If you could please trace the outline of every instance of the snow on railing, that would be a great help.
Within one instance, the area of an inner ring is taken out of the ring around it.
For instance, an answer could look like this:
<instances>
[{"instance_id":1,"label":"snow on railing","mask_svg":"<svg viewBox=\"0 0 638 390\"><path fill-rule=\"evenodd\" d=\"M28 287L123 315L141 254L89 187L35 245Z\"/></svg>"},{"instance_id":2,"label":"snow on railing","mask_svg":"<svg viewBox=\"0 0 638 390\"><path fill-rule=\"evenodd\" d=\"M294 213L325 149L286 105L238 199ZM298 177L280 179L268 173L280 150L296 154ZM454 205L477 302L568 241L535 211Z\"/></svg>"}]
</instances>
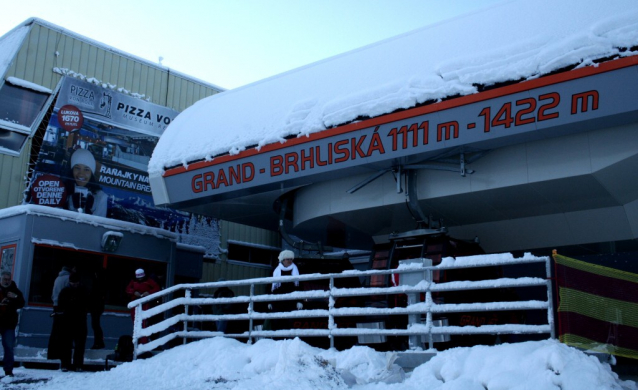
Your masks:
<instances>
[{"instance_id":1,"label":"snow on railing","mask_svg":"<svg viewBox=\"0 0 638 390\"><path fill-rule=\"evenodd\" d=\"M554 339L554 326L550 257L535 257L528 254L521 258L514 258L510 254L487 257L475 256L466 258L446 259L437 266L427 266L427 259L410 260L411 264L401 264L397 269L362 271L352 270L337 274L311 274L295 276L269 277L240 280L176 285L130 303L128 308L135 308L133 336L135 356L159 348L180 337L183 344L189 339L205 338L219 336L245 339L249 343L258 338L279 337L327 337L334 348L334 337L353 336L408 336L410 349L420 349L418 339L424 336L432 350L435 336L451 335L506 334L537 334L547 333ZM435 326L433 314L452 313L510 311L514 310L545 310L548 323L540 325L508 324L472 326ZM545 277L502 278L476 281L458 281L435 283L431 274L436 271L480 267L518 265L545 262ZM431 294L444 292L512 288L521 287L546 287L548 300L458 303L436 303ZM401 329L337 327L335 320L341 317L395 316L408 315L407 328ZM346 278L360 278L394 274L410 275L404 279L418 282L389 287L335 288L335 280ZM404 294L408 297L406 307L335 307L336 298L348 298L390 296ZM318 280L329 280L327 290L298 291L287 294L255 294L256 286L265 285L269 292L271 283L296 281L305 282ZM327 329L290 329L264 330L257 326L256 322L283 319L327 319ZM325 308L279 312L255 311L255 304L265 306L268 302L291 301L320 300ZM251 294L229 298L193 297L191 292L222 287L235 287L249 286ZM202 330L189 325L211 323L215 321L246 321L247 330L236 333ZM222 304L246 305L246 313L224 314L197 314L191 309ZM143 327L143 323L152 317L162 315L163 319L155 324ZM142 308L159 300L164 303L147 309ZM141 340L145 341L154 335L155 339L141 344ZM421 302L422 295L426 301Z\"/></svg>"}]
</instances>

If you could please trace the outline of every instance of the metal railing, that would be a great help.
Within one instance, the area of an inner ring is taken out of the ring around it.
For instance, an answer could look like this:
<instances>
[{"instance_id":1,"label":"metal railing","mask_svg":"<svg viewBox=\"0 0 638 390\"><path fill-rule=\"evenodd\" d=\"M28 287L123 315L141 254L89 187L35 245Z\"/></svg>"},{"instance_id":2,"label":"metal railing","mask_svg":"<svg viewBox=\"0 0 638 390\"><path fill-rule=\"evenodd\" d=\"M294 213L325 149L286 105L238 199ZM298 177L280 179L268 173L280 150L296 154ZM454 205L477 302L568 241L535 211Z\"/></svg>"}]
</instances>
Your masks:
<instances>
[{"instance_id":1,"label":"metal railing","mask_svg":"<svg viewBox=\"0 0 638 390\"><path fill-rule=\"evenodd\" d=\"M426 259L421 259L392 270L351 271L335 274L314 274L294 276L270 277L230 281L177 285L132 302L127 306L135 309L133 336L135 356L164 346L173 340L181 338L184 344L187 340L219 336L246 339L249 344L258 338L305 337L327 337L332 349L335 337L358 336L408 336L410 349L420 348L419 339L425 339L431 350L436 336L447 335L508 334L548 334L554 339L554 325L550 257L534 257L526 254L523 258L502 258L482 260L478 257L460 258L451 264L445 262L437 266L429 266ZM538 325L518 324L514 323L476 326L436 326L432 316L453 313L509 311L514 310L546 310L547 323ZM523 277L437 283L433 281L433 272L469 268L531 264L545 263L544 277ZM547 290L546 300L506 301L458 303L436 303L433 294L460 291L521 288L522 287L543 287ZM365 318L398 315L408 316L407 326L403 329L377 329L354 327L337 327L335 320L341 317L354 317ZM407 295L407 305L403 307L334 307L337 299L399 295ZM255 294L256 288L261 285L269 287L271 283L297 281L301 283L319 280L328 280L327 290L296 291L288 294ZM260 330L255 325L268 319L310 319L319 318L327 319L327 329L296 329ZM389 287L336 288L335 281L344 278L365 278L375 275L395 275L400 274L401 285ZM326 309L295 310L286 312L255 311L255 306L283 300L316 300L327 301ZM250 295L228 298L194 297L192 292L223 287L250 286ZM237 333L227 333L203 330L188 325L209 323L219 321L247 321L247 330ZM197 314L191 309L221 304L246 305L246 312L233 314ZM157 323L143 327L143 323L151 317L164 317ZM143 309L151 303L159 301L157 306ZM153 336L153 341L140 342Z\"/></svg>"}]
</instances>

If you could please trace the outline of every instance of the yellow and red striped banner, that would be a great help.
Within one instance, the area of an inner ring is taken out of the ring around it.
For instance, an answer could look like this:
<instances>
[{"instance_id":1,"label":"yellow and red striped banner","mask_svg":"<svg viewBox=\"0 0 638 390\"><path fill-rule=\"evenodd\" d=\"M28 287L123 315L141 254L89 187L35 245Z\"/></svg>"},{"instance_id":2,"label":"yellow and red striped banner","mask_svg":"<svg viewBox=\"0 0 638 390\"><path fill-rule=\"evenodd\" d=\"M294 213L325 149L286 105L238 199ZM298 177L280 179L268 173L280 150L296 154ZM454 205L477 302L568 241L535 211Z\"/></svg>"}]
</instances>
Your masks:
<instances>
[{"instance_id":1,"label":"yellow and red striped banner","mask_svg":"<svg viewBox=\"0 0 638 390\"><path fill-rule=\"evenodd\" d=\"M560 342L583 349L638 359L638 274L631 273L554 254L559 297L558 318Z\"/></svg>"}]
</instances>

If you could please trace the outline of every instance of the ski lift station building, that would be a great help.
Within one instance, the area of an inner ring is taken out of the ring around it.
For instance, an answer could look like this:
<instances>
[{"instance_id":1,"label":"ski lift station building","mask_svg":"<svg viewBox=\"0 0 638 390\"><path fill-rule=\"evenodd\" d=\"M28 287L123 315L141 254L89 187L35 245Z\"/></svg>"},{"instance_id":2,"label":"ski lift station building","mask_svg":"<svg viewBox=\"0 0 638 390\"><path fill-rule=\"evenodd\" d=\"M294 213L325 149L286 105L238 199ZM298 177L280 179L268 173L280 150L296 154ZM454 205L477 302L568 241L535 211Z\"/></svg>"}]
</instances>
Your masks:
<instances>
[{"instance_id":1,"label":"ski lift station building","mask_svg":"<svg viewBox=\"0 0 638 390\"><path fill-rule=\"evenodd\" d=\"M0 233L3 268L11 269L29 304L23 314L43 322L51 308L45 283L51 283L66 258L87 271L100 267L127 283L135 267L142 266L165 277L165 285L186 281L248 278L267 275L281 245L280 233L294 249L322 253L331 248L366 250L388 241L389 235L420 228L446 232L457 239L478 240L487 253L529 251L542 256L555 249L566 255L629 254L618 267L636 273L638 226L638 181L633 180L638 167L638 4L629 0L605 1L510 1L373 44L236 89L228 91L95 42L38 19L31 19L0 38L0 202L2 222L13 227ZM90 150L95 160L95 173L109 200L106 216L82 214L65 208L72 193L66 182L69 162L77 149ZM125 316L120 295L110 308L112 317ZM48 326L43 326L31 339L45 345ZM116 250L103 244L114 234L122 237Z\"/></svg>"}]
</instances>

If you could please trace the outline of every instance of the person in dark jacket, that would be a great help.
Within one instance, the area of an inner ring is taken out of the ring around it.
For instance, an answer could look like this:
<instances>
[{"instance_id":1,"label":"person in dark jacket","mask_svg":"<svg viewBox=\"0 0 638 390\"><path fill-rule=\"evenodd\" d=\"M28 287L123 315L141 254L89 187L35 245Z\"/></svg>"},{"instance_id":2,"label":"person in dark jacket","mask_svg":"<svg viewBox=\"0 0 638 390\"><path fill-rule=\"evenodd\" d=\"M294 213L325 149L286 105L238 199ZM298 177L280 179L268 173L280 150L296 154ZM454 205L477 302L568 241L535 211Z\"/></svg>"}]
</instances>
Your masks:
<instances>
[{"instance_id":1,"label":"person in dark jacket","mask_svg":"<svg viewBox=\"0 0 638 390\"><path fill-rule=\"evenodd\" d=\"M62 339L62 334L64 330L62 324L60 317L55 315L58 310L58 300L60 292L69 285L69 277L74 268L64 265L55 280L52 291L53 313L51 314L52 322L52 326L48 344L47 355L47 359L52 360L60 359L60 343Z\"/></svg>"},{"instance_id":2,"label":"person in dark jacket","mask_svg":"<svg viewBox=\"0 0 638 390\"><path fill-rule=\"evenodd\" d=\"M83 365L87 332L88 294L86 287L80 285L80 276L76 273L72 273L69 278L69 286L64 288L60 293L58 301L58 310L55 314L60 317L64 331L63 330L60 348L60 358L62 371L83 371ZM71 361L72 349L73 351L73 358Z\"/></svg>"},{"instance_id":3,"label":"person in dark jacket","mask_svg":"<svg viewBox=\"0 0 638 390\"><path fill-rule=\"evenodd\" d=\"M2 338L2 344L4 352L3 367L6 376L13 376L14 356L15 331L18 321L18 315L17 310L23 308L25 301L22 293L17 287L10 272L6 271L1 273L0 278L0 335Z\"/></svg>"},{"instance_id":4,"label":"person in dark jacket","mask_svg":"<svg viewBox=\"0 0 638 390\"><path fill-rule=\"evenodd\" d=\"M232 304L228 303L219 304L213 305L213 314L217 315L228 314L232 312ZM231 298L235 296L232 290L225 286L222 286L215 290L214 294L214 298ZM224 320L217 320L216 325L217 331L225 333L228 325L228 321ZM225 278L221 278L217 281L221 282L225 281Z\"/></svg>"}]
</instances>

